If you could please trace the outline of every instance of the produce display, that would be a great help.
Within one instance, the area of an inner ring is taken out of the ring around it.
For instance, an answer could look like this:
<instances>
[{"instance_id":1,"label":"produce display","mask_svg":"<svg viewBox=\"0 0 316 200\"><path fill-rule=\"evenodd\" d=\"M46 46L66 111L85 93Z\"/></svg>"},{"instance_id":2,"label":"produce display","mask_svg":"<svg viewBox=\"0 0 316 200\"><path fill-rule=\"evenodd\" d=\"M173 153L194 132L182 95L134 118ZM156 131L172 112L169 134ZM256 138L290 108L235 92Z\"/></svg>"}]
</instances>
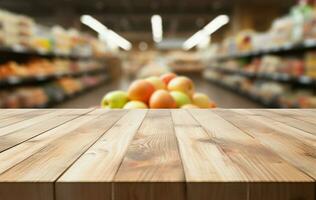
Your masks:
<instances>
[{"instance_id":1,"label":"produce display","mask_svg":"<svg viewBox=\"0 0 316 200\"><path fill-rule=\"evenodd\" d=\"M3 81L13 79L21 79L41 77L51 76L56 75L56 76L61 75L69 75L78 73L82 73L92 71L104 69L104 67L102 63L96 61L90 60L85 61L85 60L74 61L63 59L55 59L51 60L45 59L34 59L26 63L22 64L12 61L8 62L4 64L0 65L0 81Z\"/></svg>"},{"instance_id":2,"label":"produce display","mask_svg":"<svg viewBox=\"0 0 316 200\"><path fill-rule=\"evenodd\" d=\"M0 10L0 44L2 47L6 47L18 52L23 51L34 51L43 54L52 53L58 55L85 56L83 57L100 57L105 55L108 51L108 49L105 43L90 35L84 34L73 28L67 30L57 25L51 28L37 24L32 18L25 16L15 14L4 10Z\"/></svg>"},{"instance_id":3,"label":"produce display","mask_svg":"<svg viewBox=\"0 0 316 200\"><path fill-rule=\"evenodd\" d=\"M187 77L183 76L178 76L173 73L168 73L156 78L155 76L144 79L135 80L129 87L127 92L123 91L113 91L106 94L103 98L100 105L104 108L115 109L142 109L147 108L156 109L179 108L215 108L216 106L214 102L210 100L208 96L202 93L196 93L194 84L192 80Z\"/></svg>"},{"instance_id":4,"label":"produce display","mask_svg":"<svg viewBox=\"0 0 316 200\"><path fill-rule=\"evenodd\" d=\"M61 78L55 81L46 84L42 86L31 86L19 87L12 89L8 89L0 90L0 108L27 108L42 107L46 107L50 104L53 104L73 96L78 93L98 85L103 82L107 79L107 75L95 75L93 76L83 76L79 78L71 78L69 77Z\"/></svg>"}]
</instances>

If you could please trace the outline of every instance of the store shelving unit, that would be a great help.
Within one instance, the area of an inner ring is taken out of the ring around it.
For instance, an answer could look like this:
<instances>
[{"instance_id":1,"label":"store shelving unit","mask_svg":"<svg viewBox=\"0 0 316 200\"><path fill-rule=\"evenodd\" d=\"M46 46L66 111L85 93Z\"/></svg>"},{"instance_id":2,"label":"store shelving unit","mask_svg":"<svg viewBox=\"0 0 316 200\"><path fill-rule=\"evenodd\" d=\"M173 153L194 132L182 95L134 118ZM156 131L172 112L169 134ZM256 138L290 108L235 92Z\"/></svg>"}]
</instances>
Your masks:
<instances>
[{"instance_id":1,"label":"store shelving unit","mask_svg":"<svg viewBox=\"0 0 316 200\"><path fill-rule=\"evenodd\" d=\"M0 47L0 55L2 55L0 58L0 62L2 62L6 61L10 59L13 60L13 59L19 61L31 58L39 58L37 57L50 59L55 58L65 59L74 60L104 60L103 58L97 57L90 55L81 55L67 54L63 54L51 52L43 52L32 50L27 49L19 47L15 48L4 47Z\"/></svg>"},{"instance_id":2,"label":"store shelving unit","mask_svg":"<svg viewBox=\"0 0 316 200\"><path fill-rule=\"evenodd\" d=\"M46 103L42 105L36 106L36 108L48 108L53 107L61 103L77 97L89 91L93 88L99 87L109 81L111 77L109 76L107 68L107 60L104 58L100 58L92 56L69 55L65 55L52 53L42 53L35 51L28 50L20 48L15 49L6 47L0 47L0 56L1 54L0 62L4 63L12 60L22 62L35 58L56 59L54 58L63 59L76 61L83 60L96 60L102 63L103 67L96 69L74 72L68 72L60 74L40 75L35 75L31 77L24 77L14 76L4 79L0 80L0 88L6 90L6 89L11 90L19 87L32 86L37 86L48 83L66 77L78 78L91 75L105 74L106 78L97 84L89 87L85 87L81 90L70 95L65 95L61 97L57 97L53 100L51 100Z\"/></svg>"},{"instance_id":3,"label":"store shelving unit","mask_svg":"<svg viewBox=\"0 0 316 200\"><path fill-rule=\"evenodd\" d=\"M269 74L265 73L256 73L248 72L241 70L231 70L223 68L208 68L219 72L230 74L236 74L247 77L253 79L262 79L266 80L282 82L287 83L299 84L312 87L316 86L316 79L306 76L298 76L298 77L287 75L289 74L273 73Z\"/></svg>"},{"instance_id":4,"label":"store shelving unit","mask_svg":"<svg viewBox=\"0 0 316 200\"><path fill-rule=\"evenodd\" d=\"M285 55L301 53L306 51L315 50L316 50L316 41L314 40L312 41L305 41L299 44L288 45L269 49L254 51L242 53L238 53L229 55L214 57L213 60L222 61L233 59L249 59L266 55Z\"/></svg>"},{"instance_id":5,"label":"store shelving unit","mask_svg":"<svg viewBox=\"0 0 316 200\"><path fill-rule=\"evenodd\" d=\"M87 87L80 91L73 93L75 94L67 95L63 96L55 100L52 100L45 104L36 107L39 108L51 108L59 104L70 100L78 97L90 91L91 91L92 88L96 88L101 86L107 83L110 79L110 78L108 75L104 80L95 85L88 87Z\"/></svg>"},{"instance_id":6,"label":"store shelving unit","mask_svg":"<svg viewBox=\"0 0 316 200\"><path fill-rule=\"evenodd\" d=\"M277 99L265 99L261 97L250 93L242 90L237 86L228 85L221 81L216 80L212 79L206 78L209 82L216 85L233 92L239 95L247 98L253 101L254 102L258 103L263 106L267 108L283 108L283 106L279 103Z\"/></svg>"},{"instance_id":7,"label":"store shelving unit","mask_svg":"<svg viewBox=\"0 0 316 200\"><path fill-rule=\"evenodd\" d=\"M58 79L64 77L78 77L88 75L94 75L100 73L105 73L105 69L95 69L97 70L82 71L84 72L69 73L59 74L47 75L39 76L39 75L32 77L23 78L15 77L11 77L5 80L0 80L0 87L5 88L24 85L34 85Z\"/></svg>"},{"instance_id":8,"label":"store shelving unit","mask_svg":"<svg viewBox=\"0 0 316 200\"><path fill-rule=\"evenodd\" d=\"M276 48L247 52L248 53L239 53L228 55L213 57L211 60L217 64L210 64L207 70L211 70L221 74L232 75L238 75L252 80L273 81L291 85L294 86L301 86L305 88L310 88L311 90L316 92L316 79L305 75L297 76L292 76L289 74L283 73L273 73L253 72L249 72L245 70L241 69L231 69L227 68L219 63L232 60L236 60L251 61L252 59L259 58L269 55L284 56L290 55L291 56L301 56L305 53L311 51L316 50L316 40L307 40L299 44L283 46ZM273 108L282 108L286 106L280 104L277 99L271 99L267 100L259 96L254 95L242 90L237 86L233 86L225 84L222 80L214 80L207 78L206 79L210 82L221 87L243 96L266 107ZM294 106L292 107L296 108L300 106Z\"/></svg>"}]
</instances>

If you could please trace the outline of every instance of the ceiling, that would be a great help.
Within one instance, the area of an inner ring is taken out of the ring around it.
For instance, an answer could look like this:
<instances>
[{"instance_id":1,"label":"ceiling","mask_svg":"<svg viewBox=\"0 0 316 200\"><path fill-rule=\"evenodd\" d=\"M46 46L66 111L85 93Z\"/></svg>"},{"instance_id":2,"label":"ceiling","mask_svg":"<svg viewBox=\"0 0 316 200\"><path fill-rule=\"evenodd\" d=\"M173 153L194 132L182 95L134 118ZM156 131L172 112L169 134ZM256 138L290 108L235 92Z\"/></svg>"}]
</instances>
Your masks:
<instances>
[{"instance_id":1,"label":"ceiling","mask_svg":"<svg viewBox=\"0 0 316 200\"><path fill-rule=\"evenodd\" d=\"M110 28L120 33L140 36L143 34L151 33L150 17L154 14L160 14L163 19L164 34L169 36L178 35L187 35L196 31L202 27L207 23L215 16L219 14L226 14L231 15L236 5L242 6L252 4L258 9L261 9L261 5L268 5L278 7L281 12L286 12L290 6L294 4L296 0L203 0L88 0L90 1L79 0L0 0L0 7L11 11L28 15L34 17L39 22L47 25L60 24L66 27L72 26L86 30L87 28L80 24L79 19L82 14L89 14L93 16Z\"/></svg>"}]
</instances>

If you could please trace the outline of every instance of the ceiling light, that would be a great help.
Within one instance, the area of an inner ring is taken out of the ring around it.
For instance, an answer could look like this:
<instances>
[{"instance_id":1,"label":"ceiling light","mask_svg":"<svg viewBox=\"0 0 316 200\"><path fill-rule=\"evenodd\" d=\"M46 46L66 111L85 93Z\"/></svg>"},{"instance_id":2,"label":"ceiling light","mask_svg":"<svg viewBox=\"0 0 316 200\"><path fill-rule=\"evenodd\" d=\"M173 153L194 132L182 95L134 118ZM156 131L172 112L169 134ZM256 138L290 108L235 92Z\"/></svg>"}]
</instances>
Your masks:
<instances>
[{"instance_id":1,"label":"ceiling light","mask_svg":"<svg viewBox=\"0 0 316 200\"><path fill-rule=\"evenodd\" d=\"M124 38L119 35L118 34L111 30L108 31L109 39L117 44L117 45L125 50L130 50L132 48L132 44Z\"/></svg>"},{"instance_id":2,"label":"ceiling light","mask_svg":"<svg viewBox=\"0 0 316 200\"><path fill-rule=\"evenodd\" d=\"M153 36L153 40L158 43L162 41L163 34L162 25L162 19L160 15L153 15L151 18L152 30Z\"/></svg>"},{"instance_id":3,"label":"ceiling light","mask_svg":"<svg viewBox=\"0 0 316 200\"><path fill-rule=\"evenodd\" d=\"M105 32L109 29L96 19L89 15L82 15L80 21L81 19L81 22L89 27L100 34L100 33Z\"/></svg>"},{"instance_id":4,"label":"ceiling light","mask_svg":"<svg viewBox=\"0 0 316 200\"><path fill-rule=\"evenodd\" d=\"M199 31L196 33L187 40L184 42L183 47L185 50L189 50L190 49L196 45L203 39L204 35L202 31Z\"/></svg>"},{"instance_id":5,"label":"ceiling light","mask_svg":"<svg viewBox=\"0 0 316 200\"><path fill-rule=\"evenodd\" d=\"M209 23L201 30L196 33L187 40L184 42L183 47L186 50L188 50L192 48L201 42L212 34L220 28L229 22L229 17L226 15L221 15L219 16L218 16Z\"/></svg>"},{"instance_id":6,"label":"ceiling light","mask_svg":"<svg viewBox=\"0 0 316 200\"><path fill-rule=\"evenodd\" d=\"M210 35L212 34L220 28L229 22L229 17L226 15L221 15L217 17L208 24L203 28L203 32L204 30L206 34Z\"/></svg>"},{"instance_id":7,"label":"ceiling light","mask_svg":"<svg viewBox=\"0 0 316 200\"><path fill-rule=\"evenodd\" d=\"M99 38L103 38L101 39L111 43L114 43L120 47L125 50L130 50L132 47L131 43L113 31L109 29L96 19L89 15L83 15L80 20L81 20L82 23L88 26L99 34Z\"/></svg>"}]
</instances>

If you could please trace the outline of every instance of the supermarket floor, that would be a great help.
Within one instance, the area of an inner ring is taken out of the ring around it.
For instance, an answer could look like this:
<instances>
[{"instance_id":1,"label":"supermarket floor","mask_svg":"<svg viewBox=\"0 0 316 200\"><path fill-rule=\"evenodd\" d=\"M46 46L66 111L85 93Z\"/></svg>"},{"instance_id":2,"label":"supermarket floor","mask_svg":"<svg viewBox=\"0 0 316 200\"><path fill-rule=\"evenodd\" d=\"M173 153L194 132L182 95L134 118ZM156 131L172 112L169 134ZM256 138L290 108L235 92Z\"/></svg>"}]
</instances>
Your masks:
<instances>
[{"instance_id":1,"label":"supermarket floor","mask_svg":"<svg viewBox=\"0 0 316 200\"><path fill-rule=\"evenodd\" d=\"M205 80L199 76L191 76L196 86L197 91L206 93L211 98L217 103L218 107L225 108L261 108L262 106L246 98L217 86L210 83ZM111 81L86 93L78 97L65 102L57 106L59 108L86 108L99 106L99 104L104 94L112 90L121 89L126 90L132 80L124 77Z\"/></svg>"}]
</instances>

